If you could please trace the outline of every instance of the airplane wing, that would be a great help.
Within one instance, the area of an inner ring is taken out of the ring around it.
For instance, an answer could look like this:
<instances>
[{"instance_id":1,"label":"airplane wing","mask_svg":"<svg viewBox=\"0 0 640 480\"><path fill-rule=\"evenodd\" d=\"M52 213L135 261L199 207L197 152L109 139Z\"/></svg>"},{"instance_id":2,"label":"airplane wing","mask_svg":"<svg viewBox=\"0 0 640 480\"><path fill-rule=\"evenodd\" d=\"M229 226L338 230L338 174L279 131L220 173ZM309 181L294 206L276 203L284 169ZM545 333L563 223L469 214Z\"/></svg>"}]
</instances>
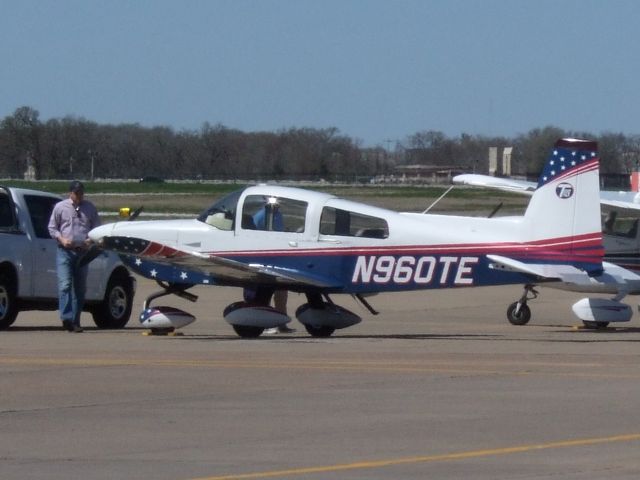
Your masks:
<instances>
[{"instance_id":1,"label":"airplane wing","mask_svg":"<svg viewBox=\"0 0 640 480\"><path fill-rule=\"evenodd\" d=\"M246 263L214 255L210 255L195 251L179 250L163 244L138 238L112 236L103 238L103 248L114 251L119 254L132 255L150 261L166 265L181 266L218 279L235 283L240 282L247 282L280 285L296 285L322 288L341 287L335 282L330 282L326 278L316 277L296 270L255 263Z\"/></svg>"},{"instance_id":2,"label":"airplane wing","mask_svg":"<svg viewBox=\"0 0 640 480\"><path fill-rule=\"evenodd\" d=\"M602 204L612 208L625 210L636 211L640 210L640 192L622 191L601 191L600 199Z\"/></svg>"},{"instance_id":3,"label":"airplane wing","mask_svg":"<svg viewBox=\"0 0 640 480\"><path fill-rule=\"evenodd\" d=\"M530 195L537 189L537 184L533 182L503 178L477 174L463 174L453 177L452 182L458 184L490 188L522 194ZM635 211L640 211L640 193L628 191L609 191L605 190L600 192L600 203L605 206L617 209Z\"/></svg>"},{"instance_id":4,"label":"airplane wing","mask_svg":"<svg viewBox=\"0 0 640 480\"><path fill-rule=\"evenodd\" d=\"M537 184L533 182L523 181L477 174L461 174L452 178L453 183L468 185L491 188L530 195L536 190Z\"/></svg>"}]
</instances>

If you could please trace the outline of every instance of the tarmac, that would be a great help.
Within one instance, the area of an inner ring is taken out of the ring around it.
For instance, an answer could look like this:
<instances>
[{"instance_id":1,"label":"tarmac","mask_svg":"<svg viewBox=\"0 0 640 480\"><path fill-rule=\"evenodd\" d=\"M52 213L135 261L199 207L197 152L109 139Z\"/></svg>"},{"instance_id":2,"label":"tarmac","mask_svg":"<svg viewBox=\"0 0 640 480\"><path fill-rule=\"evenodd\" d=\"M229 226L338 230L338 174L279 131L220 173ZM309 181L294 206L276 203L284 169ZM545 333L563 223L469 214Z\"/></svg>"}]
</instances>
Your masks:
<instances>
[{"instance_id":1,"label":"tarmac","mask_svg":"<svg viewBox=\"0 0 640 480\"><path fill-rule=\"evenodd\" d=\"M242 296L238 288L194 287L200 298L195 304L170 296L154 302L184 308L199 319L176 336L144 336L136 318L145 296L156 289L153 283L139 277L134 314L126 329L114 331L96 330L88 314L83 315L84 334L62 332L55 312L23 312L10 330L0 332L0 479L152 479L157 480L288 479L303 480L410 479L635 479L640 477L640 315L636 313L630 324L596 331L580 329L569 307L583 295L542 288L540 297L530 302L533 318L527 326L512 326L506 320L506 307L520 295L521 287L499 287L387 294L368 299L381 314L373 316L347 296L333 296L335 302L363 316L363 322L326 339L311 338L295 319L296 333L241 340L221 317L224 307ZM305 297L290 293L290 315ZM625 299L636 308L637 298Z\"/></svg>"}]
</instances>

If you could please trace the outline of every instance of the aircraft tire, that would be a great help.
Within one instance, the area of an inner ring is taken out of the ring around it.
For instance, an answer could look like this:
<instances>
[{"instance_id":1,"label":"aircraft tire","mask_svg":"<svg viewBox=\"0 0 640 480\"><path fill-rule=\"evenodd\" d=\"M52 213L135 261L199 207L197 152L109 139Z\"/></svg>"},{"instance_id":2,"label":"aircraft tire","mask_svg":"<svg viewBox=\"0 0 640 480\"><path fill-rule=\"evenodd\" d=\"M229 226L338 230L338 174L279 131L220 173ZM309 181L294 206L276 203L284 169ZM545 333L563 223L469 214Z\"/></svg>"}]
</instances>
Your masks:
<instances>
[{"instance_id":1,"label":"aircraft tire","mask_svg":"<svg viewBox=\"0 0 640 480\"><path fill-rule=\"evenodd\" d=\"M329 326L321 326L303 325L307 331L312 337L321 338L326 338L331 336L334 332L336 328Z\"/></svg>"},{"instance_id":2,"label":"aircraft tire","mask_svg":"<svg viewBox=\"0 0 640 480\"><path fill-rule=\"evenodd\" d=\"M520 326L525 325L530 321L531 317L531 311L527 304L522 304L519 311L516 315L515 311L518 303L515 302L508 306L507 315L508 320L511 324Z\"/></svg>"},{"instance_id":3,"label":"aircraft tire","mask_svg":"<svg viewBox=\"0 0 640 480\"><path fill-rule=\"evenodd\" d=\"M237 335L243 338L257 338L264 332L264 328L260 327L241 325L232 325L233 328Z\"/></svg>"}]
</instances>

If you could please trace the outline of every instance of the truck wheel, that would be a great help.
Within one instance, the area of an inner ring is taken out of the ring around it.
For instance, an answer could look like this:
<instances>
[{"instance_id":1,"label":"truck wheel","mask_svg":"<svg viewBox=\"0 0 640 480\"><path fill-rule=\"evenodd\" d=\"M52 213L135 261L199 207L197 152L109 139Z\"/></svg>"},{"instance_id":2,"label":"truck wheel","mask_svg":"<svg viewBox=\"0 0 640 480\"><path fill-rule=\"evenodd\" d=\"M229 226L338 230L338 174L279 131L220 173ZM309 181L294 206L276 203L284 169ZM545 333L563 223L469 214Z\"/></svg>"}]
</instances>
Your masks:
<instances>
[{"instance_id":1,"label":"truck wheel","mask_svg":"<svg viewBox=\"0 0 640 480\"><path fill-rule=\"evenodd\" d=\"M16 295L15 286L15 281L11 282L5 273L0 273L0 329L7 329L13 324L19 312Z\"/></svg>"},{"instance_id":2,"label":"truck wheel","mask_svg":"<svg viewBox=\"0 0 640 480\"><path fill-rule=\"evenodd\" d=\"M122 271L116 271L112 275L107 285L103 301L93 308L91 312L96 326L101 329L118 329L123 328L129 320L131 313L133 301L133 288L131 279L128 274Z\"/></svg>"}]
</instances>

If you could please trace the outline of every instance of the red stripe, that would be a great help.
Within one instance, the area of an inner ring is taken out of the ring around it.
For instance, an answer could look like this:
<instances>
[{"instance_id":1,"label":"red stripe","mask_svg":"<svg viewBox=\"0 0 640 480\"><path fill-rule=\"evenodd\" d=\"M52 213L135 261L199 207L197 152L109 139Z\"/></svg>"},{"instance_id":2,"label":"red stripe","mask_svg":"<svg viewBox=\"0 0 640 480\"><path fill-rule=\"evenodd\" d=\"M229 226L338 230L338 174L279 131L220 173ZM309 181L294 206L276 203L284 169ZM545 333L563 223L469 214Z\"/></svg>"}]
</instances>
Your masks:
<instances>
[{"instance_id":1,"label":"red stripe","mask_svg":"<svg viewBox=\"0 0 640 480\"><path fill-rule=\"evenodd\" d=\"M519 243L520 242L480 243L457 244L411 245L396 245L390 246L378 245L374 246L321 248L317 249L285 249L263 250L229 251L221 251L203 252L212 255L250 255L277 254L281 253L305 255L314 253L347 252L366 252L370 250L379 251L394 251L401 252L422 251L426 249L433 251L467 251L482 250L493 251L497 250L504 251L549 248L553 247L554 250L567 249L593 247L600 248L602 244L602 233L594 233L570 237L561 237L554 239L548 239Z\"/></svg>"},{"instance_id":2,"label":"red stripe","mask_svg":"<svg viewBox=\"0 0 640 480\"><path fill-rule=\"evenodd\" d=\"M143 252L141 252L139 256L154 257L173 258L187 255L186 253L169 246L164 245L156 242L150 242Z\"/></svg>"},{"instance_id":3,"label":"red stripe","mask_svg":"<svg viewBox=\"0 0 640 480\"><path fill-rule=\"evenodd\" d=\"M553 239L538 240L524 243L510 242L486 244L477 243L465 244L453 244L390 246L336 247L332 248L302 249L249 250L243 251L217 251L205 252L212 256L260 256L269 255L304 256L313 255L394 254L425 253L434 254L439 253L476 254L505 253L524 255L542 254L547 255L552 252L556 254L580 256L587 256L599 259L604 253L602 242L602 234L599 232L571 237L564 237Z\"/></svg>"},{"instance_id":4,"label":"red stripe","mask_svg":"<svg viewBox=\"0 0 640 480\"><path fill-rule=\"evenodd\" d=\"M594 158L594 159L586 161L580 166L567 171L553 178L549 183L559 181L591 171L595 170L599 168L599 158Z\"/></svg>"},{"instance_id":5,"label":"red stripe","mask_svg":"<svg viewBox=\"0 0 640 480\"><path fill-rule=\"evenodd\" d=\"M149 244L141 254L144 255L155 255L160 251L161 251L164 246L162 244L154 242L150 242Z\"/></svg>"}]
</instances>

